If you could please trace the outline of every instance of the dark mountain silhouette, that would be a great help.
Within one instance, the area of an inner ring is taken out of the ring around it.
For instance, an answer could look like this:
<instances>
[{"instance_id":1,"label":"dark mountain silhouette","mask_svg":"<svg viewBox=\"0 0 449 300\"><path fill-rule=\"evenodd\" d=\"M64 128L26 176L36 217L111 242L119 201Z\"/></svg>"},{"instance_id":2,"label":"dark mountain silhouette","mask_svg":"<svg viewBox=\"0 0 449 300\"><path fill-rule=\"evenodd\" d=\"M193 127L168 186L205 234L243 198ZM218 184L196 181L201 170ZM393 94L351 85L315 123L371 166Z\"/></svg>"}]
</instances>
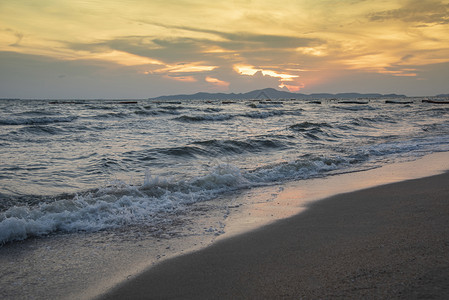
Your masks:
<instances>
[{"instance_id":1,"label":"dark mountain silhouette","mask_svg":"<svg viewBox=\"0 0 449 300\"><path fill-rule=\"evenodd\" d=\"M262 100L269 99L315 99L338 98L375 98L386 97L391 98L402 97L406 97L405 95L368 93L369 94L353 93L337 93L339 94L321 93L310 94L294 93L285 91L281 91L271 88L265 88L267 89L255 90L245 93L209 93L201 92L194 94L183 94L177 95L161 96L154 98L148 98L151 100L237 100L258 99Z\"/></svg>"}]
</instances>

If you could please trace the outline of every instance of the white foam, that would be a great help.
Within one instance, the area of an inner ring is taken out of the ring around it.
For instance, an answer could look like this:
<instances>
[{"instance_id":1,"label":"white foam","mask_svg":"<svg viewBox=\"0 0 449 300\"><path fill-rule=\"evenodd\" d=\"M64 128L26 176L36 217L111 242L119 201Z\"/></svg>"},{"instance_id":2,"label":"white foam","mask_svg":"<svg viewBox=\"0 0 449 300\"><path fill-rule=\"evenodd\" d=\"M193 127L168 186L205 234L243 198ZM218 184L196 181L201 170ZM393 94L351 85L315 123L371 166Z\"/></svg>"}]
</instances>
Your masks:
<instances>
[{"instance_id":1,"label":"white foam","mask_svg":"<svg viewBox=\"0 0 449 300\"><path fill-rule=\"evenodd\" d=\"M163 220L165 214L175 211L182 211L186 204L211 199L219 193L242 187L247 183L238 168L230 165L223 164L215 167L206 175L187 181L174 182L169 179L152 177L147 169L143 185L139 187L127 185L123 182L117 181L106 187L102 188L97 191L75 196L71 199L65 199L39 205L33 208L23 207L13 207L0 214L0 243L26 239L27 237L44 235L54 232L94 231L139 223L156 223Z\"/></svg>"},{"instance_id":2,"label":"white foam","mask_svg":"<svg viewBox=\"0 0 449 300\"><path fill-rule=\"evenodd\" d=\"M142 224L156 225L160 222L164 222L170 213L184 211L189 204L212 199L223 193L231 191L295 179L305 179L324 175L328 172L344 169L351 166L352 157L341 157L335 156L331 158L309 156L295 161L260 167L250 171L244 171L231 164L218 164L203 176L195 177L189 180L175 180L171 178L152 176L150 170L146 170L142 186L129 185L121 181L115 181L100 189L75 196L69 199L58 200L33 207L13 207L0 214L0 243L25 239L31 236L40 236L55 232L93 231L129 225Z\"/></svg>"}]
</instances>

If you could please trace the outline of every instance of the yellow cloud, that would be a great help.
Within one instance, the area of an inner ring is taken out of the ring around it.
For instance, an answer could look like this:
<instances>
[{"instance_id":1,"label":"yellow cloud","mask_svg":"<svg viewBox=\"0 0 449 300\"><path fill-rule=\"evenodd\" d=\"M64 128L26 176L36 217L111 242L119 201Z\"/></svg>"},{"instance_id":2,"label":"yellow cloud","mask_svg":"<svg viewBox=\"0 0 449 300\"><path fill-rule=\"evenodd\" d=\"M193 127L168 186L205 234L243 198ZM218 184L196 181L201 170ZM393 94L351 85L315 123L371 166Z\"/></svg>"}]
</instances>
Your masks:
<instances>
[{"instance_id":1,"label":"yellow cloud","mask_svg":"<svg viewBox=\"0 0 449 300\"><path fill-rule=\"evenodd\" d=\"M167 65L167 67L159 70L159 72L178 73L186 73L199 72L210 71L216 68L215 66L211 66L196 64L192 64L182 63L184 64L174 65Z\"/></svg>"}]
</instances>

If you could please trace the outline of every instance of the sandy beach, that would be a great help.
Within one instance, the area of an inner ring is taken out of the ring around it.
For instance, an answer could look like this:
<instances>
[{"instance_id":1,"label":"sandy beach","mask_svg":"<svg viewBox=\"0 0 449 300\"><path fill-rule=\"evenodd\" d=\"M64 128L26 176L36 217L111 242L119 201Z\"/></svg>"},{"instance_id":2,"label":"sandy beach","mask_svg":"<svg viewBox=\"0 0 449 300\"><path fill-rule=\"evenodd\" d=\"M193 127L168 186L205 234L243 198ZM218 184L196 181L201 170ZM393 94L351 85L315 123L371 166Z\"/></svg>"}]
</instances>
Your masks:
<instances>
[{"instance_id":1,"label":"sandy beach","mask_svg":"<svg viewBox=\"0 0 449 300\"><path fill-rule=\"evenodd\" d=\"M219 241L205 249L166 261L123 283L107 293L101 299L310 299L358 298L449 299L449 184L449 172L440 175L405 181L338 195L313 203L302 213L290 218L282 220L248 233Z\"/></svg>"}]
</instances>

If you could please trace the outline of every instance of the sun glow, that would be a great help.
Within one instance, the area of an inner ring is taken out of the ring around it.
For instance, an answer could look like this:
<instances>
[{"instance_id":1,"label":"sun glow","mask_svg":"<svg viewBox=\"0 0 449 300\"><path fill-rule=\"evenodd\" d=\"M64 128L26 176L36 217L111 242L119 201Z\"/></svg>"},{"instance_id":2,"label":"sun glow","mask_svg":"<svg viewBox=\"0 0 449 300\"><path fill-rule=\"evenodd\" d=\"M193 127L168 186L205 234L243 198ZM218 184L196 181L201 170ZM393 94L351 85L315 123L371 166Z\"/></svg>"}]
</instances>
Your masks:
<instances>
[{"instance_id":1,"label":"sun glow","mask_svg":"<svg viewBox=\"0 0 449 300\"><path fill-rule=\"evenodd\" d=\"M297 92L304 88L305 86L304 84L296 85L287 85L283 83L282 83L277 87L282 88L286 88L291 92Z\"/></svg>"},{"instance_id":2,"label":"sun glow","mask_svg":"<svg viewBox=\"0 0 449 300\"><path fill-rule=\"evenodd\" d=\"M275 71L263 69L261 68L259 69L252 66L242 65L238 65L234 66L234 68L239 74L252 76L259 72L264 76L268 76L278 78L282 80L283 81L293 81L294 79L299 77L299 75L295 75L282 73L279 73Z\"/></svg>"}]
</instances>

